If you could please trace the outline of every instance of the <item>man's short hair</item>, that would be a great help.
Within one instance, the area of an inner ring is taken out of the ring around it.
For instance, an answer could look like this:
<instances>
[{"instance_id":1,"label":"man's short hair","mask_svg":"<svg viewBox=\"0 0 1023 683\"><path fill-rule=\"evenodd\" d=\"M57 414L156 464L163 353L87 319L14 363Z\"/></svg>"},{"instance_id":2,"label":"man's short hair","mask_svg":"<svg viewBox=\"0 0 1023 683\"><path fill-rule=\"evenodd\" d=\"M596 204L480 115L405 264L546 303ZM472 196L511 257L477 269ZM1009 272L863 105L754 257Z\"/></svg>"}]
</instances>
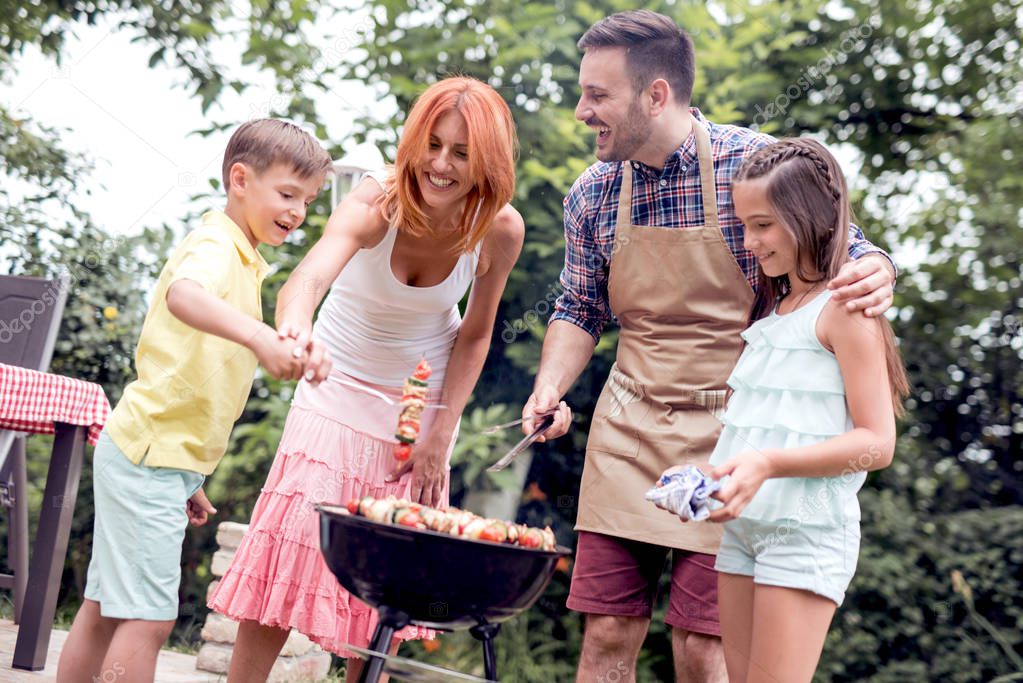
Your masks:
<instances>
[{"instance_id":1,"label":"man's short hair","mask_svg":"<svg viewBox=\"0 0 1023 683\"><path fill-rule=\"evenodd\" d=\"M693 45L689 36L669 17L646 10L632 10L614 14L592 25L577 43L579 49L624 47L626 51L626 61L636 92L640 92L657 78L665 78L679 103L686 106L690 103L695 75L695 66Z\"/></svg>"},{"instance_id":2,"label":"man's short hair","mask_svg":"<svg viewBox=\"0 0 1023 683\"><path fill-rule=\"evenodd\" d=\"M225 192L230 186L229 173L233 164L241 162L249 166L257 173L262 173L276 163L288 164L303 178L324 175L331 170L332 163L329 155L315 138L294 124L280 119L258 119L246 122L233 133L225 151L222 172Z\"/></svg>"}]
</instances>

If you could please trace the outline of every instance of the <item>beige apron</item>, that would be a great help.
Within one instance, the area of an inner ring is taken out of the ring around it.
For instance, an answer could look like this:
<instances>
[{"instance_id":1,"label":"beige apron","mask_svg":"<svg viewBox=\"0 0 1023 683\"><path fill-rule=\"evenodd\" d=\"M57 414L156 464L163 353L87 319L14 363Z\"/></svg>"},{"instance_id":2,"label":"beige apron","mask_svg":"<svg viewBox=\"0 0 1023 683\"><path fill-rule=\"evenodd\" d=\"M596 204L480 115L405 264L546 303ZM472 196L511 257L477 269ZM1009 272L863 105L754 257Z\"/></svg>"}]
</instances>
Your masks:
<instances>
[{"instance_id":1,"label":"beige apron","mask_svg":"<svg viewBox=\"0 0 1023 683\"><path fill-rule=\"evenodd\" d=\"M697 228L672 229L632 225L632 164L625 162L608 283L610 307L620 324L617 358L595 408L587 446L576 529L705 553L717 553L722 526L705 522L684 524L675 516L644 500L644 495L666 467L682 464L706 465L721 429L718 417L724 409L726 381L742 349L740 332L745 328L753 298L752 290L725 242L719 226L710 143L705 127L693 120L701 179L705 225Z\"/></svg>"}]
</instances>

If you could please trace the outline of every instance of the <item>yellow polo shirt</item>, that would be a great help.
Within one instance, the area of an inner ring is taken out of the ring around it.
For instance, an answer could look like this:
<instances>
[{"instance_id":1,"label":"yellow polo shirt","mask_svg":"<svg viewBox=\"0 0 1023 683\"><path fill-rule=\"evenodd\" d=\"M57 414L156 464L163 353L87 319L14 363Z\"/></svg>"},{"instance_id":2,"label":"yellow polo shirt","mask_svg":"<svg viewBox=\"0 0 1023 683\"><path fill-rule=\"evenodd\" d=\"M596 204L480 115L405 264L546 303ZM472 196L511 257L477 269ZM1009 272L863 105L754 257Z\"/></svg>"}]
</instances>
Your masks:
<instances>
[{"instance_id":1,"label":"yellow polo shirt","mask_svg":"<svg viewBox=\"0 0 1023 683\"><path fill-rule=\"evenodd\" d=\"M165 299L170 284L183 279L192 280L249 316L262 320L260 288L269 267L240 229L224 212L210 211L203 216L199 227L191 232L174 251L161 272L139 339L135 358L138 379L127 386L105 427L114 442L131 461L149 466L183 469L209 475L225 453L233 424L241 414L250 391L257 363L255 355L243 346L189 327L171 314Z\"/></svg>"}]
</instances>

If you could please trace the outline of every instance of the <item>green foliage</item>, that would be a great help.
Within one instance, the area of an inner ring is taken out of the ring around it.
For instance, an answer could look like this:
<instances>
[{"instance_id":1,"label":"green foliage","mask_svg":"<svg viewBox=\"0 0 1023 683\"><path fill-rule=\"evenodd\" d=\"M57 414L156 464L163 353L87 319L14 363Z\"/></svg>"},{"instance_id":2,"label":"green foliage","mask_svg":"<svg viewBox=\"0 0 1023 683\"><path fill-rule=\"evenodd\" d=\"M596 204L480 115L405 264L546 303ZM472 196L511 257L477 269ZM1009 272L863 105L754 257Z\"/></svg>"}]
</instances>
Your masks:
<instances>
[{"instance_id":1,"label":"green foliage","mask_svg":"<svg viewBox=\"0 0 1023 683\"><path fill-rule=\"evenodd\" d=\"M860 494L865 517L858 570L844 604L836 614L815 680L836 682L869 680L878 683L912 680L950 681L956 683L977 683L1020 671L1017 663L1023 650L1023 589L1018 578L1023 575L1023 550L1019 542L1023 528L1023 507L1006 507L995 510L958 512L936 517L914 513L903 499L889 491L867 491ZM972 594L969 601L954 591L953 574L959 572ZM1008 650L996 640L982 622L994 627Z\"/></svg>"},{"instance_id":2,"label":"green foliage","mask_svg":"<svg viewBox=\"0 0 1023 683\"><path fill-rule=\"evenodd\" d=\"M1019 673L1011 662L1020 652L1020 512L1023 432L1020 231L1023 184L1019 91L1023 0L908 2L861 0L816 5L732 0L710 4L684 1L647 4L677 19L694 36L698 71L694 102L716 123L754 124L778 136L818 131L864 159L857 181L857 215L871 239L915 255L902 264L894 320L914 387L894 466L874 477L863 495L864 541L858 575L830 633L817 680L987 680ZM375 0L359 22L320 1L167 3L128 1L13 3L0 1L0 74L6 73L27 44L59 58L63 37L78 22L109 20L153 47L151 62L177 65L205 111L227 91L244 92L252 85L215 58L218 35L233 34L242 46L241 62L271 76L280 93L257 113L293 116L326 131L313 99L345 77L365 81L392 95L401 113L391 122L359 120L352 138L377 140L390 158L404 113L426 84L453 72L473 75L492 84L510 103L518 127L520 154L515 205L526 219L527 241L499 308L490 356L465 418L454 461L453 493L498 484L481 471L517 434L508 431L493 442L478 435L482 426L513 418L529 392L562 265L561 199L592 159L592 136L574 117L578 55L575 42L588 25L612 12L637 6L624 0L527 2L504 0ZM113 240L75 209L73 196L90 163L59 143L60 132L13 116L0 103L0 155L8 181L0 189L0 235L8 271L34 274L68 272L74 280L53 370L102 383L112 401L132 375L131 360L150 282L169 246L169 230L152 228L138 237ZM570 546L588 419L614 353L617 333L607 330L589 367L566 398L577 412L573 432L551 444L537 445L529 478L543 493L522 505L520 521L554 525L560 541ZM258 377L226 458L207 486L221 519L247 520L279 439L293 385ZM560 574L535 608L507 626L498 643L499 666L528 680L566 680L576 662L581 623L563 608L568 578ZM191 531L185 546L180 640L190 639L202 617L214 526ZM266 255L276 268L264 288L264 316L272 321L277 290L321 232L330 208L321 198L298 239ZM91 536L91 480L87 466L76 512L65 584L71 601L80 594ZM656 620L665 607L662 599L637 672L637 680L669 680L671 633ZM478 648L461 635L444 637L436 653L406 645L415 658L478 671ZM45 462L46 439L32 438L30 462ZM321 43L305 39L314 26L339 27ZM953 571L960 571L973 595L952 591Z\"/></svg>"},{"instance_id":3,"label":"green foliage","mask_svg":"<svg viewBox=\"0 0 1023 683\"><path fill-rule=\"evenodd\" d=\"M479 406L465 412L461 422L459 436L451 456L450 465L452 470L450 496L452 500L460 500L469 489L497 490L519 485L513 472L509 468L498 472L489 472L485 469L494 462L497 454L504 453L522 437L518 429L506 429L493 434L483 433L488 427L516 419L517 413L512 406L497 404L484 408Z\"/></svg>"}]
</instances>

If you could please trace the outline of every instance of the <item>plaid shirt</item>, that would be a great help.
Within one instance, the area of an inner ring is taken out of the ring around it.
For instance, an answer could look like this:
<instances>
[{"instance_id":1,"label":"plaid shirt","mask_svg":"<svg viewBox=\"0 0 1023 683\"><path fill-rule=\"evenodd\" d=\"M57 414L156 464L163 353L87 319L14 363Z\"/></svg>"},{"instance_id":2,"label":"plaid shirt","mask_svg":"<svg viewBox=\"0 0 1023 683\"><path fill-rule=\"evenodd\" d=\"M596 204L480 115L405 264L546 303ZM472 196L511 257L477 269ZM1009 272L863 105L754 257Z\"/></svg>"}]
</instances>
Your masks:
<instances>
[{"instance_id":1,"label":"plaid shirt","mask_svg":"<svg viewBox=\"0 0 1023 683\"><path fill-rule=\"evenodd\" d=\"M598 339L605 324L613 318L609 304L607 285L622 178L622 162L598 162L589 167L576 181L564 201L564 223L566 247L565 265L560 278L563 292L557 301L551 321L564 320L580 327ZM704 226L704 217L695 136L691 134L667 159L662 169L655 169L633 160L633 189L632 224L685 229ZM708 122L696 108L690 112L707 127L711 142L720 227L727 245L751 286L756 288L757 262L752 253L743 248L744 228L735 213L731 195L732 178L744 159L757 149L775 141L772 137L733 125L718 125ZM858 228L850 226L850 255L855 259L871 252L884 252L868 242Z\"/></svg>"}]
</instances>

